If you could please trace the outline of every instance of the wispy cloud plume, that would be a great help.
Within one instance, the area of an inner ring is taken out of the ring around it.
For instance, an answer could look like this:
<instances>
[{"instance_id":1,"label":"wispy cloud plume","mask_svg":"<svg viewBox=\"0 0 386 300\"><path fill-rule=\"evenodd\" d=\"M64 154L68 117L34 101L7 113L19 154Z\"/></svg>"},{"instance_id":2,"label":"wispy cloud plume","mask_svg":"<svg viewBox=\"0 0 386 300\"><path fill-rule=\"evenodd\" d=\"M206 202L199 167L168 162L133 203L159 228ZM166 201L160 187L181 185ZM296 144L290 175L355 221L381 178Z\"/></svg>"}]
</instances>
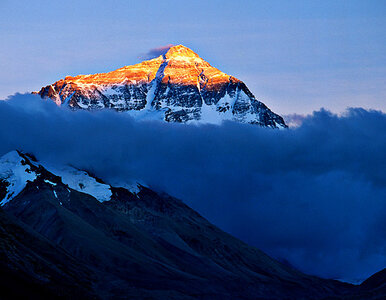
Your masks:
<instances>
[{"instance_id":1,"label":"wispy cloud plume","mask_svg":"<svg viewBox=\"0 0 386 300\"><path fill-rule=\"evenodd\" d=\"M161 46L154 48L150 49L147 53L140 56L141 59L150 59L155 58L166 53L170 48L174 46L173 44L169 44L167 45Z\"/></svg>"}]
</instances>

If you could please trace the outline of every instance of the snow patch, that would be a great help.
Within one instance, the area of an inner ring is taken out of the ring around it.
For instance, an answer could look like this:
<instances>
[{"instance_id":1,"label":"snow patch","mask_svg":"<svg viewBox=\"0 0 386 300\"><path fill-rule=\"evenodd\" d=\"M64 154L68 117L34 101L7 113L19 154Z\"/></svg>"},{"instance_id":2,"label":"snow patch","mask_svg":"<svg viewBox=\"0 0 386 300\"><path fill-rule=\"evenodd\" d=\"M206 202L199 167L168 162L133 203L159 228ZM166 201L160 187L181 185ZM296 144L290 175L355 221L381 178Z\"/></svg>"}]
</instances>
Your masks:
<instances>
[{"instance_id":1,"label":"snow patch","mask_svg":"<svg viewBox=\"0 0 386 300\"><path fill-rule=\"evenodd\" d=\"M141 186L144 187L148 187L146 184L140 181L132 181L128 182L112 182L112 186L116 187L120 187L125 189L132 193L133 194L137 194L140 192L141 188Z\"/></svg>"},{"instance_id":2,"label":"snow patch","mask_svg":"<svg viewBox=\"0 0 386 300\"><path fill-rule=\"evenodd\" d=\"M44 179L46 180L43 181L54 186L58 185L57 184L48 180Z\"/></svg>"},{"instance_id":3,"label":"snow patch","mask_svg":"<svg viewBox=\"0 0 386 300\"><path fill-rule=\"evenodd\" d=\"M150 110L152 106L151 106L153 101L155 97L155 94L158 83L157 85L157 78L155 78L150 84L150 88L146 96L146 99L145 110Z\"/></svg>"},{"instance_id":4,"label":"snow patch","mask_svg":"<svg viewBox=\"0 0 386 300\"><path fill-rule=\"evenodd\" d=\"M32 182L37 178L37 174L29 169L29 165L23 164L24 160L18 153L17 151L11 151L0 158L0 179L10 184L6 188L6 194L4 199L0 199L0 206L4 205L10 201L20 193L25 187L28 182Z\"/></svg>"},{"instance_id":5,"label":"snow patch","mask_svg":"<svg viewBox=\"0 0 386 300\"><path fill-rule=\"evenodd\" d=\"M71 188L80 192L88 194L92 196L101 202L108 201L111 199L112 193L109 185L100 183L94 178L90 176L87 172L78 170L74 168L66 166L60 167L53 166L46 164L43 166L50 172L62 178L62 182L67 185Z\"/></svg>"}]
</instances>

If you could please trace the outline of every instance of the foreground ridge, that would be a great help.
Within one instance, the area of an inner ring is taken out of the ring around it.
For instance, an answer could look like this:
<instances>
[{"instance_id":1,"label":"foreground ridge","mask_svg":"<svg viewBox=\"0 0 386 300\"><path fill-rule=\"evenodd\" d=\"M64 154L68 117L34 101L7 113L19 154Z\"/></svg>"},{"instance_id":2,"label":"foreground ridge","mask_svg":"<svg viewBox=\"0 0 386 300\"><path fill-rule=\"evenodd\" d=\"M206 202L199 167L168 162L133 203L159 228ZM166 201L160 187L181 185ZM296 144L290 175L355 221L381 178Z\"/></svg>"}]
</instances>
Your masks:
<instances>
[{"instance_id":1,"label":"foreground ridge","mask_svg":"<svg viewBox=\"0 0 386 300\"><path fill-rule=\"evenodd\" d=\"M20 293L29 299L41 299L42 294L51 299L61 298L68 299L187 299L325 299L329 296L342 296L354 291L354 286L331 280L326 280L304 274L276 261L257 249L248 245L217 228L181 201L164 193L157 192L138 183L136 188L113 186L93 176L89 172L55 166L38 161L31 155L14 151L0 158L0 274L8 274L0 282L2 295ZM378 289L380 274L366 284L372 289ZM20 282L27 282L25 291L16 288Z\"/></svg>"},{"instance_id":2,"label":"foreground ridge","mask_svg":"<svg viewBox=\"0 0 386 300\"><path fill-rule=\"evenodd\" d=\"M272 128L283 128L287 127L282 117L274 113L263 103L257 100L244 83L235 77L228 75L213 67L190 49L182 45L178 45L170 48L164 55L133 65L124 67L111 72L88 75L69 76L43 88L37 93L43 98L50 98L59 106L68 106L74 109L111 109L128 112L135 117L141 119L159 119L169 122L183 122L220 123L224 120L231 120L244 123L249 123Z\"/></svg>"}]
</instances>

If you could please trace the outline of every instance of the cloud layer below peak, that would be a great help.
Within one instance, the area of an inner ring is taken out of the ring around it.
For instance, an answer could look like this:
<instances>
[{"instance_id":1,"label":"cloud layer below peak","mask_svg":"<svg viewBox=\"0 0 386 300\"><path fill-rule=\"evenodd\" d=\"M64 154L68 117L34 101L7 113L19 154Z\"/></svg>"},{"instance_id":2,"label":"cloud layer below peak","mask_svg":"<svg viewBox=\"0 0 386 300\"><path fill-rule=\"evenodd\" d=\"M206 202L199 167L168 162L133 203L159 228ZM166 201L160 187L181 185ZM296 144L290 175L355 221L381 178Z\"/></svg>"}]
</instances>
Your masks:
<instances>
[{"instance_id":1,"label":"cloud layer below peak","mask_svg":"<svg viewBox=\"0 0 386 300\"><path fill-rule=\"evenodd\" d=\"M221 126L172 124L153 121L137 122L126 114L109 111L92 112L61 109L32 95L15 95L4 101L0 101L0 155L15 149L33 153L38 159L72 164L77 167L90 170L99 177L110 183L121 183L127 180L138 179L157 189L165 191L180 198L222 229L263 250L274 257L287 262L305 272L325 277L350 280L363 279L386 266L386 115L379 111L371 111L358 108L348 110L344 115L340 116L321 110L303 118L300 126L287 130L271 130L250 125L225 122Z\"/></svg>"}]
</instances>

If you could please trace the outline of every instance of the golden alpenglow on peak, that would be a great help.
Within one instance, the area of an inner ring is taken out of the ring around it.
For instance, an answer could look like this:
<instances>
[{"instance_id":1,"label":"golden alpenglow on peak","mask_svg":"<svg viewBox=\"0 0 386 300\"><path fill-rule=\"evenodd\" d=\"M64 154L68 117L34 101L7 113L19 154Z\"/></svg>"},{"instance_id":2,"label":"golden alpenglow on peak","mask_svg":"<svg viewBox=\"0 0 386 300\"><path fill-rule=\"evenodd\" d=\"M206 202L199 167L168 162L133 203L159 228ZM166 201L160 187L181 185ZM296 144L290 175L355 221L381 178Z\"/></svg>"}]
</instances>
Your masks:
<instances>
[{"instance_id":1,"label":"golden alpenglow on peak","mask_svg":"<svg viewBox=\"0 0 386 300\"><path fill-rule=\"evenodd\" d=\"M220 71L201 58L192 50L182 45L177 45L169 48L166 53L156 58L144 61L134 65L126 66L111 72L88 75L69 76L43 88L38 92L42 98L50 98L59 106L65 105L75 109L113 109L119 111L125 111L139 118L155 118L164 120L168 122L185 122L220 123L224 120L231 120L275 128L287 127L282 118L271 111L261 102L257 100L244 83L238 79Z\"/></svg>"},{"instance_id":2,"label":"golden alpenglow on peak","mask_svg":"<svg viewBox=\"0 0 386 300\"><path fill-rule=\"evenodd\" d=\"M195 58L199 58L199 55L187 47L186 47L182 45L175 45L177 46L172 46L167 52L165 55L166 59L169 59L177 57L183 57L188 58L190 57Z\"/></svg>"}]
</instances>

